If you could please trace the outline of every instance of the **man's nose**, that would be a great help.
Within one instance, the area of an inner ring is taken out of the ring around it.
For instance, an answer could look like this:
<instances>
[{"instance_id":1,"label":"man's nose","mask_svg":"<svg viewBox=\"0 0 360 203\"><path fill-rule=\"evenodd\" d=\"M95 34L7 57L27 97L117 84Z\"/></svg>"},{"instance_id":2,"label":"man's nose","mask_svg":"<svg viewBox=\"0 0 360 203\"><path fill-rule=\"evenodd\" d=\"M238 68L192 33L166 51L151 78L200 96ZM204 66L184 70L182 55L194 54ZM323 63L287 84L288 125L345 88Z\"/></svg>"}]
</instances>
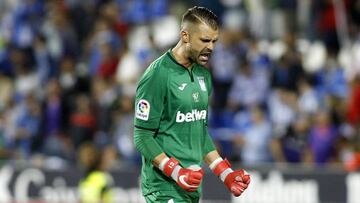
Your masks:
<instances>
[{"instance_id":1,"label":"man's nose","mask_svg":"<svg viewBox=\"0 0 360 203\"><path fill-rule=\"evenodd\" d=\"M214 42L210 42L207 47L208 51L211 52L213 51L215 44Z\"/></svg>"}]
</instances>

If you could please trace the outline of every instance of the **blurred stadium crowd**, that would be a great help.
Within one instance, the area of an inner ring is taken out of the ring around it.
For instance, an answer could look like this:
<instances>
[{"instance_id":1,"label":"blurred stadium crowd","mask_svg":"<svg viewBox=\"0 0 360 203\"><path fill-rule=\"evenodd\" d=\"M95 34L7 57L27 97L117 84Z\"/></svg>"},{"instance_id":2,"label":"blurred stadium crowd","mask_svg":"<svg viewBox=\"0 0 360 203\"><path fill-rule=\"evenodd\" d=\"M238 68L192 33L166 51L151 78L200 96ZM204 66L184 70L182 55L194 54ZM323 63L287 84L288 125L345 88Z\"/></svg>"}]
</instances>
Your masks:
<instances>
[{"instance_id":1,"label":"blurred stadium crowd","mask_svg":"<svg viewBox=\"0 0 360 203\"><path fill-rule=\"evenodd\" d=\"M152 61L174 45L178 39L180 16L187 8L194 5L201 5L212 9L220 18L222 26L220 39L213 53L209 67L213 76L213 90L210 112L210 131L223 155L247 165L281 163L302 163L318 166L335 163L339 164L346 163L360 148L360 0L333 1L329 0L227 0L210 1L202 0L172 1L168 0L1 0L0 5L0 158L6 162L23 160L46 167L55 168L76 164L78 148L86 142L95 143L100 149L104 149L110 161L119 162L123 165L140 165L139 155L134 148L132 141L134 98L137 82L143 71Z\"/></svg>"}]
</instances>

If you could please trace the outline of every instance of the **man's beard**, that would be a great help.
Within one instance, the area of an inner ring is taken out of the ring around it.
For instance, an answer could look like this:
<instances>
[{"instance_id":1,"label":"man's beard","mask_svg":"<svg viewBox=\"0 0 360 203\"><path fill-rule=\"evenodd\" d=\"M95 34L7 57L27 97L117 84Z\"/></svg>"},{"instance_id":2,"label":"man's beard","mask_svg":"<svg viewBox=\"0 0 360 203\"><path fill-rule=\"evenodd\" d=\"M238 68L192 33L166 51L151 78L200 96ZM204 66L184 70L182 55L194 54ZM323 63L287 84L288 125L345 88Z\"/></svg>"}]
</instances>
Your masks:
<instances>
[{"instance_id":1,"label":"man's beard","mask_svg":"<svg viewBox=\"0 0 360 203\"><path fill-rule=\"evenodd\" d=\"M192 63L199 63L199 62L195 56L193 55L192 54L189 58L189 61Z\"/></svg>"},{"instance_id":2,"label":"man's beard","mask_svg":"<svg viewBox=\"0 0 360 203\"><path fill-rule=\"evenodd\" d=\"M189 53L188 58L191 63L198 63L197 57L198 59L199 54L196 50L192 49L191 45L189 48L189 52L187 53Z\"/></svg>"},{"instance_id":3,"label":"man's beard","mask_svg":"<svg viewBox=\"0 0 360 203\"><path fill-rule=\"evenodd\" d=\"M201 61L200 59L201 55L205 55L209 58L212 52L212 50L205 48L203 50L199 51L192 49L191 44L188 48L188 59L191 63L195 63L199 64L204 65L209 61Z\"/></svg>"}]
</instances>

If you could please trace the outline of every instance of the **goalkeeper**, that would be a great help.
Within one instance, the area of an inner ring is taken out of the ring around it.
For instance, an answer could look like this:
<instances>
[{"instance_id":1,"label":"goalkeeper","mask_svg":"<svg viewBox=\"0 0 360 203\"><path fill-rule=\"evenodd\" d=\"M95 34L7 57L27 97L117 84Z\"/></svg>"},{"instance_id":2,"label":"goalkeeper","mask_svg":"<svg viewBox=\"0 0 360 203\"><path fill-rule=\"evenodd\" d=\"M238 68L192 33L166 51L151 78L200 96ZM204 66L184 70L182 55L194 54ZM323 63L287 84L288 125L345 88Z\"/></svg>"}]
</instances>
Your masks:
<instances>
[{"instance_id":1,"label":"goalkeeper","mask_svg":"<svg viewBox=\"0 0 360 203\"><path fill-rule=\"evenodd\" d=\"M199 202L201 191L200 187L203 176L203 171L201 167L203 160L221 180L233 195L238 196L242 194L250 182L250 176L243 170L233 170L227 160L223 160L219 155L209 135L207 127L208 109L209 96L212 88L210 73L204 66L208 61L219 34L219 29L216 15L206 8L202 7L189 8L183 16L181 24L180 39L176 46L157 59L147 68L138 85L136 95L135 119L134 140L136 147L142 154L142 163L141 178L143 195L148 203L157 202L164 202L168 203L175 202Z\"/></svg>"}]
</instances>

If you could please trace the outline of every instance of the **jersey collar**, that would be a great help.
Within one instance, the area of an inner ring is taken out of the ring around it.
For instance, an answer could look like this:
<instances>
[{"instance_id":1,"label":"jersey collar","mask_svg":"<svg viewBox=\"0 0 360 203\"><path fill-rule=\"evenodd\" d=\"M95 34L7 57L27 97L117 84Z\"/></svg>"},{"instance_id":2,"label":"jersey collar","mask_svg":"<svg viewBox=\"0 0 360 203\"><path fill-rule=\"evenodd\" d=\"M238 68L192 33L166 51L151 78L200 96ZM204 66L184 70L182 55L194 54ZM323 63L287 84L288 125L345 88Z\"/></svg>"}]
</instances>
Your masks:
<instances>
[{"instance_id":1,"label":"jersey collar","mask_svg":"<svg viewBox=\"0 0 360 203\"><path fill-rule=\"evenodd\" d=\"M166 54L167 54L170 59L176 64L182 67L187 70L190 70L194 68L195 67L194 63L189 67L188 68L181 64L177 62L173 54L171 49L169 49Z\"/></svg>"}]
</instances>

